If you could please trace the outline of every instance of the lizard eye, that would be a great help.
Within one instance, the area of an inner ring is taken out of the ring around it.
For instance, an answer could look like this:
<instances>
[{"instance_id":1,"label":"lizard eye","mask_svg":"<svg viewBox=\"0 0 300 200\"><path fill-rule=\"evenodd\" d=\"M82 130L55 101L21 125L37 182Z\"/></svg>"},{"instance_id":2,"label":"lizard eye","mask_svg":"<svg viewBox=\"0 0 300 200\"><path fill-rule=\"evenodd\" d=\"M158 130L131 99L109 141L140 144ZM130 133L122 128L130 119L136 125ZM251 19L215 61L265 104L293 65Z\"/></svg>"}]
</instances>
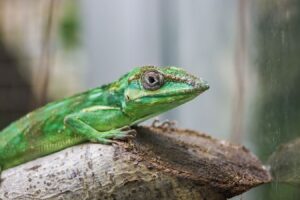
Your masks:
<instances>
[{"instance_id":1,"label":"lizard eye","mask_svg":"<svg viewBox=\"0 0 300 200\"><path fill-rule=\"evenodd\" d=\"M149 90L156 90L162 87L164 83L164 77L160 72L156 71L146 71L142 76L141 81L144 89Z\"/></svg>"}]
</instances>

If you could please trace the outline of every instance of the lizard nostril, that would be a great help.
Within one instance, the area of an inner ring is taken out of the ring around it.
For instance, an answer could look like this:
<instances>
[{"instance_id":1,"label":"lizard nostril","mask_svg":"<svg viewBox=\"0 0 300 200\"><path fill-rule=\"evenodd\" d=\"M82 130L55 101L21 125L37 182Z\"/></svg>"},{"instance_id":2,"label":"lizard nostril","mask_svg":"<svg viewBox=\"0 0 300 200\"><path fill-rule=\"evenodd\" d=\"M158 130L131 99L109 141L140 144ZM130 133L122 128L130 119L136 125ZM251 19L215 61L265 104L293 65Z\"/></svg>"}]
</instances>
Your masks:
<instances>
[{"instance_id":1,"label":"lizard nostril","mask_svg":"<svg viewBox=\"0 0 300 200\"><path fill-rule=\"evenodd\" d=\"M187 84L188 84L194 87L195 86L195 82L189 79L188 81L187 79Z\"/></svg>"}]
</instances>

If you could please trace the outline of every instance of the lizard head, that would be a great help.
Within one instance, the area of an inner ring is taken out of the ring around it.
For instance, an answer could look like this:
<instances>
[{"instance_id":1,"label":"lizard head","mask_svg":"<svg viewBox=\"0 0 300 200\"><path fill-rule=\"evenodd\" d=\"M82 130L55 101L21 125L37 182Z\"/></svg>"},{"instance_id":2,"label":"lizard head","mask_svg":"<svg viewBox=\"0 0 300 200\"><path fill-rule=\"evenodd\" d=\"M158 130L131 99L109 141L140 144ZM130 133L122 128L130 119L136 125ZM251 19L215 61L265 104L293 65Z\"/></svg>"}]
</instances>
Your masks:
<instances>
[{"instance_id":1,"label":"lizard head","mask_svg":"<svg viewBox=\"0 0 300 200\"><path fill-rule=\"evenodd\" d=\"M194 98L209 88L207 82L192 75L180 68L174 67L163 67L145 66L143 67L135 68L125 76L123 81L127 83L123 93L124 97L123 108L124 112L128 114L132 114L138 117L149 118L178 106Z\"/></svg>"}]
</instances>

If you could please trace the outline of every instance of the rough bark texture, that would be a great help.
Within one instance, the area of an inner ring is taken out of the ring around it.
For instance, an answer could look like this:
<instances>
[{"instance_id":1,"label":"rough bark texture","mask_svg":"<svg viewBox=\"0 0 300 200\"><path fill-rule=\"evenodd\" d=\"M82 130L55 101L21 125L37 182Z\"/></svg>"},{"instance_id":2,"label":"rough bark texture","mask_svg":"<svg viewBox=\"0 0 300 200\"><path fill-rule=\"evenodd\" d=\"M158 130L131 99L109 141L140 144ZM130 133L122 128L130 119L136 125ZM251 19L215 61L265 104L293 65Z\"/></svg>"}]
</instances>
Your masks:
<instances>
[{"instance_id":1,"label":"rough bark texture","mask_svg":"<svg viewBox=\"0 0 300 200\"><path fill-rule=\"evenodd\" d=\"M136 127L138 134L134 140L127 142L121 142L117 145L85 144L72 147L59 152L24 164L2 172L2 182L0 188L0 199L121 199L144 199L186 199L190 200L213 199L219 200L243 193L253 187L270 181L270 175L256 158L244 147L230 144L226 142L217 140L201 133L188 130L180 130L167 127Z\"/></svg>"}]
</instances>

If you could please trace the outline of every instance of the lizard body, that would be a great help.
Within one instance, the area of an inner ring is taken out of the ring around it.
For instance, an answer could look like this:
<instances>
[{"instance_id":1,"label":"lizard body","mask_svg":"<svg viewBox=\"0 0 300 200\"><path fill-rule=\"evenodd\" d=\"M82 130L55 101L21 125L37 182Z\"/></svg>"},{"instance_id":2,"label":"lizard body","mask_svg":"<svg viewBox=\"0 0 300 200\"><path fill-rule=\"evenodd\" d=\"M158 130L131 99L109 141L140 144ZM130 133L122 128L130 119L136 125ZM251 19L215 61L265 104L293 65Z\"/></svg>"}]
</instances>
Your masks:
<instances>
[{"instance_id":1,"label":"lizard body","mask_svg":"<svg viewBox=\"0 0 300 200\"><path fill-rule=\"evenodd\" d=\"M132 131L129 127L171 109L188 101L194 98L207 89L209 88L206 82L191 75L182 69L174 67L166 67L164 68L149 66L135 68L131 71L113 83L96 88L83 93L78 94L68 98L50 103L30 113L16 121L0 132L0 171L34 159L60 150L77 144L89 141L105 144L110 144L116 139L123 140L132 137Z\"/></svg>"}]
</instances>

